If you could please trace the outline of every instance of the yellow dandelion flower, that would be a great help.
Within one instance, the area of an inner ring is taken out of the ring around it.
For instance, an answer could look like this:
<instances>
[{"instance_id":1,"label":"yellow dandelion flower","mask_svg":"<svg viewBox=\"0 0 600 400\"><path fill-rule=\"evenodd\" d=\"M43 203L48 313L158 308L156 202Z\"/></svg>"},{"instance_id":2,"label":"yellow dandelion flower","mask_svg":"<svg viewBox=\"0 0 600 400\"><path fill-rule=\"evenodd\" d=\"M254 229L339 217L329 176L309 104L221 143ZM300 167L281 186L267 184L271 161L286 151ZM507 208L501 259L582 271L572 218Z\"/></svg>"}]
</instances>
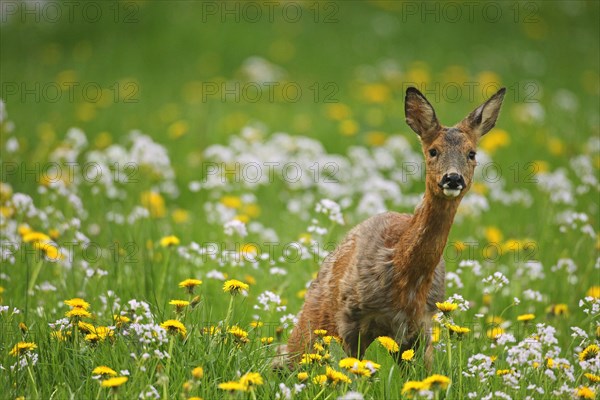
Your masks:
<instances>
[{"instance_id":1,"label":"yellow dandelion flower","mask_svg":"<svg viewBox=\"0 0 600 400\"><path fill-rule=\"evenodd\" d=\"M92 370L92 375L100 375L105 377L112 376L116 376L117 372L107 366L98 366Z\"/></svg>"},{"instance_id":2,"label":"yellow dandelion flower","mask_svg":"<svg viewBox=\"0 0 600 400\"><path fill-rule=\"evenodd\" d=\"M496 373L497 376L501 376L506 375L511 373L511 370L509 369L500 369L502 370L497 370Z\"/></svg>"},{"instance_id":3,"label":"yellow dandelion flower","mask_svg":"<svg viewBox=\"0 0 600 400\"><path fill-rule=\"evenodd\" d=\"M351 109L346 105L342 103L332 103L326 105L326 109L327 115L330 119L340 121L349 118L351 115Z\"/></svg>"},{"instance_id":4,"label":"yellow dandelion flower","mask_svg":"<svg viewBox=\"0 0 600 400\"><path fill-rule=\"evenodd\" d=\"M321 329L317 329L313 331L316 336L322 337L326 335L327 334L327 330Z\"/></svg>"},{"instance_id":5,"label":"yellow dandelion flower","mask_svg":"<svg viewBox=\"0 0 600 400\"><path fill-rule=\"evenodd\" d=\"M237 326L232 326L234 327L229 328L227 332L240 339L242 339L247 338L248 334L249 333Z\"/></svg>"},{"instance_id":6,"label":"yellow dandelion flower","mask_svg":"<svg viewBox=\"0 0 600 400\"><path fill-rule=\"evenodd\" d=\"M519 321L527 322L533 320L535 317L535 315L530 313L528 314L523 314L518 316L517 319Z\"/></svg>"},{"instance_id":7,"label":"yellow dandelion flower","mask_svg":"<svg viewBox=\"0 0 600 400\"><path fill-rule=\"evenodd\" d=\"M318 363L322 362L323 358L323 356L319 354L313 353L306 353L302 355L302 360L301 358L300 364L307 364Z\"/></svg>"},{"instance_id":8,"label":"yellow dandelion flower","mask_svg":"<svg viewBox=\"0 0 600 400\"><path fill-rule=\"evenodd\" d=\"M486 334L488 338L492 340L496 340L500 335L504 334L504 329L503 329L499 327L494 327L492 328L487 330Z\"/></svg>"},{"instance_id":9,"label":"yellow dandelion flower","mask_svg":"<svg viewBox=\"0 0 600 400\"><path fill-rule=\"evenodd\" d=\"M387 138L385 134L385 133L377 131L370 131L372 132L367 133L366 139L366 143L371 146L373 147L377 147L382 146L385 144Z\"/></svg>"},{"instance_id":10,"label":"yellow dandelion flower","mask_svg":"<svg viewBox=\"0 0 600 400\"><path fill-rule=\"evenodd\" d=\"M482 297L482 303L487 306L489 306L491 304L492 296L488 293L484 293Z\"/></svg>"},{"instance_id":11,"label":"yellow dandelion flower","mask_svg":"<svg viewBox=\"0 0 600 400\"><path fill-rule=\"evenodd\" d=\"M432 342L435 343L439 342L439 341L441 337L441 330L440 326L437 326L437 325L432 328L431 337Z\"/></svg>"},{"instance_id":12,"label":"yellow dandelion flower","mask_svg":"<svg viewBox=\"0 0 600 400\"><path fill-rule=\"evenodd\" d=\"M442 313L447 314L457 309L458 305L453 303L447 302L439 303L441 302L436 302L436 307L437 307L439 311L444 312Z\"/></svg>"},{"instance_id":13,"label":"yellow dandelion flower","mask_svg":"<svg viewBox=\"0 0 600 400\"><path fill-rule=\"evenodd\" d=\"M52 331L51 333L51 337L59 341L65 341L72 335L71 331L68 331L64 332L60 330L56 330L58 331Z\"/></svg>"},{"instance_id":14,"label":"yellow dandelion flower","mask_svg":"<svg viewBox=\"0 0 600 400\"><path fill-rule=\"evenodd\" d=\"M257 321L255 320L250 322L250 326L254 328L258 328L264 326L264 323L261 321Z\"/></svg>"},{"instance_id":15,"label":"yellow dandelion flower","mask_svg":"<svg viewBox=\"0 0 600 400\"><path fill-rule=\"evenodd\" d=\"M339 366L351 372L356 375L361 376L369 377L380 369L381 365L371 361L367 360L363 360L361 361L355 358L349 357L340 361Z\"/></svg>"},{"instance_id":16,"label":"yellow dandelion flower","mask_svg":"<svg viewBox=\"0 0 600 400\"><path fill-rule=\"evenodd\" d=\"M187 332L186 328L180 321L171 319L164 322L159 325L168 332L172 334L177 334L178 332L181 336L185 336Z\"/></svg>"},{"instance_id":17,"label":"yellow dandelion flower","mask_svg":"<svg viewBox=\"0 0 600 400\"><path fill-rule=\"evenodd\" d=\"M253 372L248 372L241 377L239 382L243 385L249 388L253 387L254 386L262 385L264 382L262 377L259 373Z\"/></svg>"},{"instance_id":18,"label":"yellow dandelion flower","mask_svg":"<svg viewBox=\"0 0 600 400\"><path fill-rule=\"evenodd\" d=\"M130 318L127 317L122 315L113 315L113 317L116 327L118 328L123 327L121 326L128 323L131 321Z\"/></svg>"},{"instance_id":19,"label":"yellow dandelion flower","mask_svg":"<svg viewBox=\"0 0 600 400\"><path fill-rule=\"evenodd\" d=\"M197 279L189 278L191 279L186 279L180 282L179 281L178 287L183 288L187 289L187 290L189 294L193 294L194 290L195 287L201 285L202 281L198 279Z\"/></svg>"},{"instance_id":20,"label":"yellow dandelion flower","mask_svg":"<svg viewBox=\"0 0 600 400\"><path fill-rule=\"evenodd\" d=\"M22 236L22 239L24 243L44 243L51 242L51 238L47 235L43 233L39 232L29 232Z\"/></svg>"},{"instance_id":21,"label":"yellow dandelion flower","mask_svg":"<svg viewBox=\"0 0 600 400\"><path fill-rule=\"evenodd\" d=\"M34 248L43 252L46 257L51 261L56 261L60 260L64 258L64 256L57 245L56 245L51 242L34 242L33 245Z\"/></svg>"},{"instance_id":22,"label":"yellow dandelion flower","mask_svg":"<svg viewBox=\"0 0 600 400\"><path fill-rule=\"evenodd\" d=\"M18 342L12 349L9 353L12 356L19 356L22 354L35 350L37 347L36 343L30 342Z\"/></svg>"},{"instance_id":23,"label":"yellow dandelion flower","mask_svg":"<svg viewBox=\"0 0 600 400\"><path fill-rule=\"evenodd\" d=\"M192 371L192 375L194 378L195 379L199 380L203 378L204 374L203 368L201 367L195 367Z\"/></svg>"},{"instance_id":24,"label":"yellow dandelion flower","mask_svg":"<svg viewBox=\"0 0 600 400\"><path fill-rule=\"evenodd\" d=\"M237 196L233 196L227 195L229 196L224 196L220 199L220 203L224 205L229 208L237 209L241 208L243 203L242 202L241 198Z\"/></svg>"},{"instance_id":25,"label":"yellow dandelion flower","mask_svg":"<svg viewBox=\"0 0 600 400\"><path fill-rule=\"evenodd\" d=\"M181 243L180 242L179 238L173 235L169 235L171 236L166 236L160 239L159 243L161 247L167 248L168 247L177 246Z\"/></svg>"},{"instance_id":26,"label":"yellow dandelion flower","mask_svg":"<svg viewBox=\"0 0 600 400\"><path fill-rule=\"evenodd\" d=\"M363 86L362 91L362 95L365 101L369 103L384 103L389 100L391 96L391 92L389 87L383 84L375 83Z\"/></svg>"},{"instance_id":27,"label":"yellow dandelion flower","mask_svg":"<svg viewBox=\"0 0 600 400\"><path fill-rule=\"evenodd\" d=\"M339 337L330 335L327 335L322 337L324 344L329 345L330 345L332 341L334 341L340 343L341 341L341 339Z\"/></svg>"},{"instance_id":28,"label":"yellow dandelion flower","mask_svg":"<svg viewBox=\"0 0 600 400\"><path fill-rule=\"evenodd\" d=\"M401 354L401 359L405 361L412 361L414 358L415 354L414 350L410 349L405 351Z\"/></svg>"},{"instance_id":29,"label":"yellow dandelion flower","mask_svg":"<svg viewBox=\"0 0 600 400\"><path fill-rule=\"evenodd\" d=\"M254 218L258 217L261 213L261 209L259 205L255 204L245 204L244 206L243 204L241 211L245 214L249 216L250 218Z\"/></svg>"},{"instance_id":30,"label":"yellow dandelion flower","mask_svg":"<svg viewBox=\"0 0 600 400\"><path fill-rule=\"evenodd\" d=\"M439 389L444 390L448 387L451 381L448 377L439 374L435 374L430 376L423 380L423 383L428 386L427 387L432 389L435 390Z\"/></svg>"},{"instance_id":31,"label":"yellow dandelion flower","mask_svg":"<svg viewBox=\"0 0 600 400\"><path fill-rule=\"evenodd\" d=\"M110 328L101 326L103 327L96 327L89 333L84 337L85 340L92 343L96 343L104 340L109 337L113 337L114 333Z\"/></svg>"},{"instance_id":32,"label":"yellow dandelion flower","mask_svg":"<svg viewBox=\"0 0 600 400\"><path fill-rule=\"evenodd\" d=\"M182 224L188 222L189 218L189 213L188 211L183 209L178 208L174 210L173 210L171 214L171 216L175 224Z\"/></svg>"},{"instance_id":33,"label":"yellow dandelion flower","mask_svg":"<svg viewBox=\"0 0 600 400\"><path fill-rule=\"evenodd\" d=\"M508 146L510 143L510 138L509 134L505 131L498 128L494 128L487 134L483 137L479 144L482 149L487 153L491 155L495 153L499 148Z\"/></svg>"},{"instance_id":34,"label":"yellow dandelion flower","mask_svg":"<svg viewBox=\"0 0 600 400\"><path fill-rule=\"evenodd\" d=\"M245 275L244 277L244 281L250 285L256 285L256 280L253 276L249 275Z\"/></svg>"},{"instance_id":35,"label":"yellow dandelion flower","mask_svg":"<svg viewBox=\"0 0 600 400\"><path fill-rule=\"evenodd\" d=\"M586 361L591 359L597 357L600 352L600 350L599 346L595 344L590 344L592 345L587 346L583 351L579 353L579 357L580 361Z\"/></svg>"},{"instance_id":36,"label":"yellow dandelion flower","mask_svg":"<svg viewBox=\"0 0 600 400\"><path fill-rule=\"evenodd\" d=\"M9 184L4 182L0 182L0 202L4 202L8 200L12 197L13 189L12 191L12 186Z\"/></svg>"},{"instance_id":37,"label":"yellow dandelion flower","mask_svg":"<svg viewBox=\"0 0 600 400\"><path fill-rule=\"evenodd\" d=\"M378 371L381 367L381 365L372 361L368 360L364 359L366 360L362 360L361 363L364 367L371 369L373 371Z\"/></svg>"},{"instance_id":38,"label":"yellow dandelion flower","mask_svg":"<svg viewBox=\"0 0 600 400\"><path fill-rule=\"evenodd\" d=\"M600 376L590 373L585 373L584 376L593 383L600 383Z\"/></svg>"},{"instance_id":39,"label":"yellow dandelion flower","mask_svg":"<svg viewBox=\"0 0 600 400\"><path fill-rule=\"evenodd\" d=\"M340 382L345 383L349 383L348 384L352 382L350 378L341 372L337 371L332 368L328 366L326 368L326 374L325 374L330 381L334 383L338 383Z\"/></svg>"},{"instance_id":40,"label":"yellow dandelion flower","mask_svg":"<svg viewBox=\"0 0 600 400\"><path fill-rule=\"evenodd\" d=\"M314 384L323 385L327 382L327 378L328 379L326 375L318 375L313 378L313 382Z\"/></svg>"},{"instance_id":41,"label":"yellow dandelion flower","mask_svg":"<svg viewBox=\"0 0 600 400\"><path fill-rule=\"evenodd\" d=\"M456 334L460 338L464 335L470 332L470 329L466 327L462 327L457 325L449 324L447 326L451 334Z\"/></svg>"},{"instance_id":42,"label":"yellow dandelion flower","mask_svg":"<svg viewBox=\"0 0 600 400\"><path fill-rule=\"evenodd\" d=\"M559 156L557 155L562 155L565 151L565 144L559 139L555 137L550 137L546 142L548 146L549 151L553 154Z\"/></svg>"},{"instance_id":43,"label":"yellow dandelion flower","mask_svg":"<svg viewBox=\"0 0 600 400\"><path fill-rule=\"evenodd\" d=\"M64 304L73 308L82 308L86 310L90 307L90 304L84 300L80 298L71 298L73 299L66 300L65 299Z\"/></svg>"},{"instance_id":44,"label":"yellow dandelion flower","mask_svg":"<svg viewBox=\"0 0 600 400\"><path fill-rule=\"evenodd\" d=\"M589 399L594 400L596 397L595 393L592 389L588 387L583 386L578 388L577 388L575 392L576 397L580 399Z\"/></svg>"},{"instance_id":45,"label":"yellow dandelion flower","mask_svg":"<svg viewBox=\"0 0 600 400\"><path fill-rule=\"evenodd\" d=\"M74 319L81 318L89 318L91 317L91 313L82 308L77 307L65 313L65 316L69 318L76 318Z\"/></svg>"},{"instance_id":46,"label":"yellow dandelion flower","mask_svg":"<svg viewBox=\"0 0 600 400\"><path fill-rule=\"evenodd\" d=\"M77 325L79 330L84 333L90 333L94 331L95 329L94 325L93 324L82 321L79 321Z\"/></svg>"},{"instance_id":47,"label":"yellow dandelion flower","mask_svg":"<svg viewBox=\"0 0 600 400\"><path fill-rule=\"evenodd\" d=\"M409 398L411 398L420 391L422 390L426 390L429 388L424 382L418 381L409 381L405 382L402 388L401 393Z\"/></svg>"},{"instance_id":48,"label":"yellow dandelion flower","mask_svg":"<svg viewBox=\"0 0 600 400\"><path fill-rule=\"evenodd\" d=\"M203 334L215 335L220 333L221 331L221 329L219 327L215 326L211 326L209 327L204 327L202 331L203 331Z\"/></svg>"},{"instance_id":49,"label":"yellow dandelion flower","mask_svg":"<svg viewBox=\"0 0 600 400\"><path fill-rule=\"evenodd\" d=\"M569 310L567 305L563 303L559 304L554 304L549 306L546 310L548 314L555 316L564 316L568 315Z\"/></svg>"},{"instance_id":50,"label":"yellow dandelion flower","mask_svg":"<svg viewBox=\"0 0 600 400\"><path fill-rule=\"evenodd\" d=\"M266 345L268 344L272 344L274 342L274 338L272 337L263 337L260 339L262 344Z\"/></svg>"},{"instance_id":51,"label":"yellow dandelion flower","mask_svg":"<svg viewBox=\"0 0 600 400\"><path fill-rule=\"evenodd\" d=\"M1 207L0 205L0 215L1 215L7 219L9 219L14 215L15 211L15 209L11 207L2 205Z\"/></svg>"},{"instance_id":52,"label":"yellow dandelion flower","mask_svg":"<svg viewBox=\"0 0 600 400\"><path fill-rule=\"evenodd\" d=\"M166 210L165 203L164 199L160 193L151 191L146 191L141 194L141 202L142 206L149 210L151 217L156 218L163 218L166 214Z\"/></svg>"},{"instance_id":53,"label":"yellow dandelion flower","mask_svg":"<svg viewBox=\"0 0 600 400\"><path fill-rule=\"evenodd\" d=\"M392 353L395 353L399 351L399 346L397 342L393 339L387 336L381 336L376 338L377 341L387 350Z\"/></svg>"},{"instance_id":54,"label":"yellow dandelion flower","mask_svg":"<svg viewBox=\"0 0 600 400\"><path fill-rule=\"evenodd\" d=\"M249 285L238 280L233 279L231 280L226 280L223 286L223 291L235 295L241 292L242 291L248 291L249 289Z\"/></svg>"},{"instance_id":55,"label":"yellow dandelion flower","mask_svg":"<svg viewBox=\"0 0 600 400\"><path fill-rule=\"evenodd\" d=\"M27 333L29 329L25 323L21 322L18 324L19 328L23 334L25 334Z\"/></svg>"},{"instance_id":56,"label":"yellow dandelion flower","mask_svg":"<svg viewBox=\"0 0 600 400\"><path fill-rule=\"evenodd\" d=\"M587 297L592 297L596 299L600 299L600 286L594 286L590 287L586 294Z\"/></svg>"},{"instance_id":57,"label":"yellow dandelion flower","mask_svg":"<svg viewBox=\"0 0 600 400\"><path fill-rule=\"evenodd\" d=\"M23 225L19 225L18 230L17 230L19 234L22 238L29 233L34 232L32 228L29 226L25 224L21 224Z\"/></svg>"},{"instance_id":58,"label":"yellow dandelion flower","mask_svg":"<svg viewBox=\"0 0 600 400\"><path fill-rule=\"evenodd\" d=\"M359 129L359 125L356 121L349 119L345 119L347 120L342 120L339 124L339 130L342 135L347 136L351 136L356 135Z\"/></svg>"},{"instance_id":59,"label":"yellow dandelion flower","mask_svg":"<svg viewBox=\"0 0 600 400\"><path fill-rule=\"evenodd\" d=\"M229 381L227 382L219 383L218 388L222 390L227 391L233 392L238 391L244 392L249 391L247 387L241 383L236 381Z\"/></svg>"},{"instance_id":60,"label":"yellow dandelion flower","mask_svg":"<svg viewBox=\"0 0 600 400\"><path fill-rule=\"evenodd\" d=\"M179 120L170 124L168 128L168 134L170 138L175 139L176 139L186 134L189 128L189 124L185 121Z\"/></svg>"},{"instance_id":61,"label":"yellow dandelion flower","mask_svg":"<svg viewBox=\"0 0 600 400\"><path fill-rule=\"evenodd\" d=\"M95 344L103 340L102 339L99 335L98 335L95 333L92 333L85 335L84 340L93 344Z\"/></svg>"},{"instance_id":62,"label":"yellow dandelion flower","mask_svg":"<svg viewBox=\"0 0 600 400\"><path fill-rule=\"evenodd\" d=\"M121 377L115 377L104 380L101 384L102 387L110 388L114 388L118 387L122 385L128 381L128 377L124 376L119 376Z\"/></svg>"},{"instance_id":63,"label":"yellow dandelion flower","mask_svg":"<svg viewBox=\"0 0 600 400\"><path fill-rule=\"evenodd\" d=\"M353 368L356 365L360 364L361 361L356 358L352 357L347 357L345 358L340 360L339 365L340 368L349 369Z\"/></svg>"},{"instance_id":64,"label":"yellow dandelion flower","mask_svg":"<svg viewBox=\"0 0 600 400\"><path fill-rule=\"evenodd\" d=\"M309 374L306 372L299 372L297 376L299 381L302 382L306 381L309 377Z\"/></svg>"},{"instance_id":65,"label":"yellow dandelion flower","mask_svg":"<svg viewBox=\"0 0 600 400\"><path fill-rule=\"evenodd\" d=\"M176 308L176 312L180 313L181 312L182 312L184 308L190 305L190 302L185 300L179 300L175 299L177 300L172 300L168 303L171 305L175 306Z\"/></svg>"}]
</instances>

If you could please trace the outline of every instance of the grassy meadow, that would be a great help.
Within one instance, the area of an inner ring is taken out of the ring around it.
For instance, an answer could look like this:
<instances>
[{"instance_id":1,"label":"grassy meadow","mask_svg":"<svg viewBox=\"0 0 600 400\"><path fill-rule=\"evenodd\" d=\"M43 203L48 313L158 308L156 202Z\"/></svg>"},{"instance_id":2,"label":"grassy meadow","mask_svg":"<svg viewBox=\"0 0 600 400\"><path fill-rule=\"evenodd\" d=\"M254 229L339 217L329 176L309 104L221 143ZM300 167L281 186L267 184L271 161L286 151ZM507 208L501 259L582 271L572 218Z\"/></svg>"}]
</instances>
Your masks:
<instances>
[{"instance_id":1,"label":"grassy meadow","mask_svg":"<svg viewBox=\"0 0 600 400\"><path fill-rule=\"evenodd\" d=\"M593 1L502 2L322 1L256 2L168 1L77 2L1 0L0 17L0 399L402 399L600 399L600 244L599 227L600 113L600 5ZM324 258L356 223L386 210L412 213L424 191L423 157L418 138L404 122L404 92L415 85L428 97L443 125L455 124L502 86L507 92L497 126L480 141L475 183L460 206L446 249L446 298L430 334L436 349L431 372L424 367L422 349L400 353L391 337L374 342L360 360L348 359L336 337L318 331L319 343L295 370L272 370L273 360L295 323L307 286Z\"/></svg>"}]
</instances>

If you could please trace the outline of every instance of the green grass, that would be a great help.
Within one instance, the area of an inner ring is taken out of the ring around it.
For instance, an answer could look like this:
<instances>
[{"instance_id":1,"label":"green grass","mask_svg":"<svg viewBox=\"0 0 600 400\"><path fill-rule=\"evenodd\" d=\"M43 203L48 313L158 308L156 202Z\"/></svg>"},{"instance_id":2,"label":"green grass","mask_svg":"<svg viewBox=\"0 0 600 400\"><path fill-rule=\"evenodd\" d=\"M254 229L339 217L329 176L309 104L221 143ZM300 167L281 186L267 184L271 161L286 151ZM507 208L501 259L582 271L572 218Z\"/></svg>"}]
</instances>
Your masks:
<instances>
[{"instance_id":1,"label":"green grass","mask_svg":"<svg viewBox=\"0 0 600 400\"><path fill-rule=\"evenodd\" d=\"M265 13L258 23L242 11L224 17L206 13L221 2L148 2L100 3L102 17L92 23L77 12L69 22L66 3L46 3L63 11L56 23L47 16L6 12L13 2L2 2L5 21L0 27L1 93L7 116L0 122L2 207L0 240L5 257L0 266L0 318L0 387L5 398L136 398L154 388L162 398L220 398L229 396L217 386L252 371L260 373L265 383L231 398L274 398L283 383L293 391L300 369L311 375L297 398L334 399L353 389L368 398L399 399L405 382L427 378L420 349L412 362L398 362L375 342L364 357L382 366L370 379L350 375L353 383L321 386L311 380L326 371L324 365L303 366L296 371L273 372L270 366L278 345L285 342L292 323L283 328L282 316L300 311L301 293L324 257L351 227L370 215L358 207L364 193L376 193L388 209L410 213L425 184L419 176L403 181L396 176L411 158L422 160L417 137L404 122L404 90L415 81L432 102L442 123L453 125L493 93L480 90L488 82L508 89L497 128L481 144L491 163L477 169L490 173L471 191L487 201L489 210L463 205L453 226L446 255L447 271L460 274L461 288L448 279L447 296L459 294L470 303L467 311L453 311L453 323L472 329L461 341L442 328L431 373L449 376L452 385L435 393L438 398L461 399L474 392L477 399L501 390L514 398L570 398L580 386L600 390L584 373L600 374L598 357L582 364L578 358L584 348L600 341L598 311L586 314L578 303L600 285L598 228L600 71L598 46L600 7L594 2L493 2L502 11L497 21L483 11L485 3L475 3L472 18L464 3L429 3L429 15L421 2L304 2L301 19L293 23L278 5L271 22ZM186 335L150 336L145 345L129 326L116 327L112 337L93 345L74 329L65 341L56 340L54 323L70 309L62 301L76 297L89 301L92 317L83 320L96 326L115 326L113 315L139 316L148 329L174 317L185 323ZM282 162L301 162L307 175L318 165L318 182L302 188L277 174L265 184L250 185L235 172L224 185L191 191L190 183L207 180L207 166L222 163L223 150L213 153L215 143L233 152L232 162L266 162L285 151ZM158 164L159 155L134 160L133 169L124 169L126 157L102 175L131 179L113 183L117 197L85 173L116 144L129 152L136 141L127 136L132 129L143 132L168 153L169 164ZM237 83L250 91L259 86L242 65L255 55L284 71L266 78L282 87L300 87L303 93L293 101L278 89L254 103L251 92L210 94L209 89ZM48 261L17 230L22 225L53 236L65 258L57 262ZM313 217L327 233L310 235L319 252L300 260L284 251L308 233ZM100 364L129 373L129 380L117 390L102 388L90 372ZM241 345L229 333L205 334L202 329L224 324L230 304L234 307L228 323L247 330L249 342ZM251 284L247 296L232 297L222 290L223 280L211 277L214 270ZM20 341L36 343L37 362L16 369L12 348ZM318 200L330 197L343 205L344 226L315 211ZM221 250L239 250L252 242L266 258L257 263L226 258ZM464 376L477 354L497 357L486 378ZM539 355L511 365L512 355L537 334L543 342ZM501 326L516 340L499 346L487 337L491 316L502 316ZM225 235L224 221L242 213L248 220L249 236ZM286 311L254 309L260 294L268 290L280 296ZM156 214L126 221L141 206L153 209L143 198L153 190L165 204L154 204ZM485 296L483 278L500 271L511 282ZM170 299L192 299L199 294L200 303L176 315ZM66 136L71 126L82 129L89 145L79 148ZM204 280L192 296L178 286L179 282L192 276ZM566 212L584 213L587 220L561 226L558 217ZM400 196L376 185L374 176L360 177L366 170L400 189ZM220 251L216 256L184 257L194 251L192 243ZM322 152L292 146L301 136L323 145ZM58 166L66 186L47 185L51 165ZM18 210L18 192L31 196L36 212ZM333 342L328 363L336 370L344 352ZM325 183L328 161L340 167L334 174L340 186ZM142 318L128 301L146 301L150 314ZM164 249L159 240L167 235L177 235L181 244ZM401 154L388 150L398 136L409 142ZM471 259L481 264L481 276L459 263ZM241 130L253 126L258 136L240 141ZM587 340L572 337L572 326L587 331ZM205 371L201 380L193 380L191 370L200 365ZM538 277L528 268L538 261L545 275ZM536 314L529 324L517 321L518 314ZM526 298L528 288L541 294L541 302ZM82 87L103 89L100 101ZM461 17L454 23L451 4L461 7ZM553 327L556 345L540 332ZM389 155L393 167L372 166ZM495 370L515 369L509 377L497 376ZM553 269L562 259L577 267ZM556 305L565 305L569 312L555 316ZM559 193L573 197L569 202L552 199ZM292 135L274 144L277 131ZM261 328L248 325L257 317L265 324ZM74 159L56 157L70 148ZM274 337L272 345L261 344L261 337ZM463 90L455 101L452 86ZM515 192L531 200L514 201ZM54 87L63 87L57 101ZM273 266L287 274L272 273Z\"/></svg>"}]
</instances>

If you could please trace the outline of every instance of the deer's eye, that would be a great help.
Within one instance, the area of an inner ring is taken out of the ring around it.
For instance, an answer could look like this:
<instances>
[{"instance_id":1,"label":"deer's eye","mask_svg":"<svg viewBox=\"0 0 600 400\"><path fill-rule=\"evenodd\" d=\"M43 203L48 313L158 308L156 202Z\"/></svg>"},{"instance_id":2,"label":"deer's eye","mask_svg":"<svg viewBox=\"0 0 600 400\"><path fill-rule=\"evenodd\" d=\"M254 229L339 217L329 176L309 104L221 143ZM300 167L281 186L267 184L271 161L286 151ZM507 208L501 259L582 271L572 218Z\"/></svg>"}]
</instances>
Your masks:
<instances>
[{"instance_id":1,"label":"deer's eye","mask_svg":"<svg viewBox=\"0 0 600 400\"><path fill-rule=\"evenodd\" d=\"M436 149L430 149L429 151L429 155L432 157L436 157L438 153Z\"/></svg>"},{"instance_id":2,"label":"deer's eye","mask_svg":"<svg viewBox=\"0 0 600 400\"><path fill-rule=\"evenodd\" d=\"M472 151L470 151L468 155L468 158L471 160L475 160L476 154L476 152Z\"/></svg>"}]
</instances>

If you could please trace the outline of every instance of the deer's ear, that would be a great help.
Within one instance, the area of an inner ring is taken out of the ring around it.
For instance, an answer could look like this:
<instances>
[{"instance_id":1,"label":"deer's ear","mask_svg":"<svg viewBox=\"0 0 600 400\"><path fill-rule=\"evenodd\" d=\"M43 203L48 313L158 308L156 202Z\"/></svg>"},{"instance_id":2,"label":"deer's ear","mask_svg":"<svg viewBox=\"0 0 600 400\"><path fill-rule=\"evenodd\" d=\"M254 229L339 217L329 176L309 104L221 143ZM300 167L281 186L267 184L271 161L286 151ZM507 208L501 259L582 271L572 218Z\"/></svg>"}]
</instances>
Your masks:
<instances>
[{"instance_id":1,"label":"deer's ear","mask_svg":"<svg viewBox=\"0 0 600 400\"><path fill-rule=\"evenodd\" d=\"M432 106L420 91L413 87L409 87L406 92L405 103L405 113L406 121L413 131L417 133L422 139L426 140L431 139L430 136L438 133L441 127L438 121L434 110Z\"/></svg>"},{"instance_id":2,"label":"deer's ear","mask_svg":"<svg viewBox=\"0 0 600 400\"><path fill-rule=\"evenodd\" d=\"M506 90L505 88L501 88L498 92L468 115L463 121L467 126L476 136L478 138L486 134L494 127L498 117Z\"/></svg>"}]
</instances>

